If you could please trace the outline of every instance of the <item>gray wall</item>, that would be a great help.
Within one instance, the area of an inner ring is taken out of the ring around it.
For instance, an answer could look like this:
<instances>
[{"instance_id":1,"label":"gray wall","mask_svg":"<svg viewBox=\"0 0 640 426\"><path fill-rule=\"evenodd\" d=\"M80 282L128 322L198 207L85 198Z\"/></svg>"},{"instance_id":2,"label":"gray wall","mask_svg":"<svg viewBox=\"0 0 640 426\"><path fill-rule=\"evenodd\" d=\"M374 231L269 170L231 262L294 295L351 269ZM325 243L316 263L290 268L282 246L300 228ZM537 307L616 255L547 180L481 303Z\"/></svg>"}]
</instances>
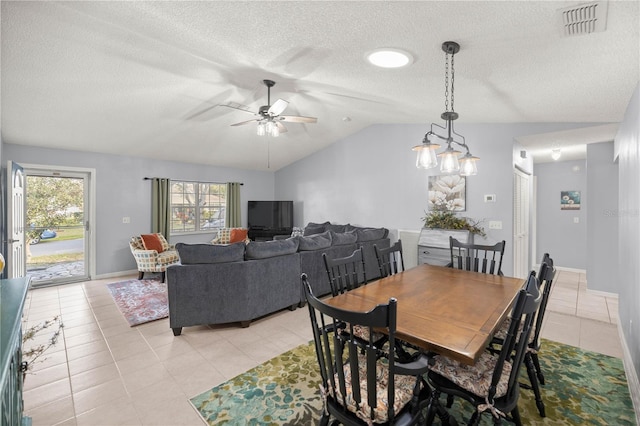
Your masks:
<instances>
[{"instance_id":1,"label":"gray wall","mask_svg":"<svg viewBox=\"0 0 640 426\"><path fill-rule=\"evenodd\" d=\"M618 260L618 217L617 213L618 199L618 167L614 160L614 142L607 142L587 145L587 186L589 201L587 208L587 262L587 275L588 289L614 293L618 293L618 270L610 265L616 265Z\"/></svg>"},{"instance_id":2,"label":"gray wall","mask_svg":"<svg viewBox=\"0 0 640 426\"><path fill-rule=\"evenodd\" d=\"M327 148L276 172L275 178L276 198L296 200L295 211L295 226L302 226L310 221L326 221L371 226L384 226L391 229L419 230L424 224L421 220L427 207L427 177L434 172L415 169L415 155L411 148L421 142L428 128L426 124L410 125L389 124L371 126ZM467 178L467 211L460 214L477 219L483 219L488 241L507 240L507 246L503 270L507 276L513 271L512 232L513 166L514 137L594 125L585 123L579 124L554 123L542 124L458 124L455 131L465 136L473 154L480 158L478 175ZM502 221L502 230L487 229L489 220ZM496 194L496 203L484 203L483 194Z\"/></svg>"},{"instance_id":3,"label":"gray wall","mask_svg":"<svg viewBox=\"0 0 640 426\"><path fill-rule=\"evenodd\" d=\"M241 190L243 223L246 227L247 200L256 199L272 199L274 195L274 177L272 172L260 172L121 156L73 151L46 149L5 143L2 153L3 161L12 160L19 163L59 166L92 168L96 169L96 226L97 258L96 273L100 275L135 270L136 265L127 243L132 235L151 232L151 182L143 180L144 177L160 177L182 180L217 182L235 181L244 183ZM171 237L170 242L209 242L214 234L195 234L178 237ZM121 219L130 216L130 224L123 224Z\"/></svg>"},{"instance_id":4,"label":"gray wall","mask_svg":"<svg viewBox=\"0 0 640 426\"><path fill-rule=\"evenodd\" d=\"M554 260L556 266L578 269L586 269L587 261L587 208L590 201L587 192L587 177L585 160L576 160L534 164L534 173L537 178L537 231L536 242L537 252L535 258L540 260L545 252L549 253ZM581 191L581 210L560 210L561 191L576 190ZM574 218L578 218L579 223L574 223Z\"/></svg>"},{"instance_id":5,"label":"gray wall","mask_svg":"<svg viewBox=\"0 0 640 426\"><path fill-rule=\"evenodd\" d=\"M619 197L617 214L619 219L618 247L619 253L618 269L619 309L620 324L629 351L636 376L636 386L640 378L640 222L640 86L637 86L615 140L615 153L618 157L619 173ZM636 410L640 409L640 400L635 399ZM626 371L631 374L629 366Z\"/></svg>"}]
</instances>

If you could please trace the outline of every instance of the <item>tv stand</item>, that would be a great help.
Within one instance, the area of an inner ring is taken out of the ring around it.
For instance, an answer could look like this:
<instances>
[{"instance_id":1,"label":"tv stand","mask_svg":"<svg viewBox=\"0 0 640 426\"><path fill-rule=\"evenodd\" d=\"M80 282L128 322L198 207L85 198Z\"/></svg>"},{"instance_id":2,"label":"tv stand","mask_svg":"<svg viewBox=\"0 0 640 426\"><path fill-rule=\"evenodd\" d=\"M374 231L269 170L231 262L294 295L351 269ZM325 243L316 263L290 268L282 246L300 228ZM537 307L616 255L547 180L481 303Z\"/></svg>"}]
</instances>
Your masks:
<instances>
[{"instance_id":1,"label":"tv stand","mask_svg":"<svg viewBox=\"0 0 640 426\"><path fill-rule=\"evenodd\" d=\"M249 229L248 234L249 239L253 241L265 241L272 240L274 236L279 235L285 235L289 236L292 232L292 228L279 228L277 229Z\"/></svg>"}]
</instances>

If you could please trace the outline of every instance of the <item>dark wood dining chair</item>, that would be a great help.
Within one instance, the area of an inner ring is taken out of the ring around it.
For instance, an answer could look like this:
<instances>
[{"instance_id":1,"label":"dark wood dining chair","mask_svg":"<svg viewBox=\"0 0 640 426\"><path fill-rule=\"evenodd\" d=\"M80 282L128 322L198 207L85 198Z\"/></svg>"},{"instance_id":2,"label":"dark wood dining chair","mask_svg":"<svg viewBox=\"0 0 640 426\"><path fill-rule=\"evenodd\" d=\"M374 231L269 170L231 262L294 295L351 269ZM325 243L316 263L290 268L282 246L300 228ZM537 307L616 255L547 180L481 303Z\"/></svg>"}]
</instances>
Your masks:
<instances>
[{"instance_id":1,"label":"dark wood dining chair","mask_svg":"<svg viewBox=\"0 0 640 426\"><path fill-rule=\"evenodd\" d=\"M358 287L367 283L366 271L362 249L361 247L354 251L351 255L345 257L335 258L329 258L326 253L322 254L331 289L332 295L335 296Z\"/></svg>"},{"instance_id":2,"label":"dark wood dining chair","mask_svg":"<svg viewBox=\"0 0 640 426\"><path fill-rule=\"evenodd\" d=\"M449 266L455 268L465 270L497 275L503 275L501 268L506 243L504 240L493 245L483 245L463 243L450 236L449 239L451 260Z\"/></svg>"},{"instance_id":3,"label":"dark wood dining chair","mask_svg":"<svg viewBox=\"0 0 640 426\"><path fill-rule=\"evenodd\" d=\"M378 264L381 278L401 272L405 269L404 265L402 248L402 244L401 239L388 248L379 248L374 244L374 249Z\"/></svg>"},{"instance_id":4,"label":"dark wood dining chair","mask_svg":"<svg viewBox=\"0 0 640 426\"><path fill-rule=\"evenodd\" d=\"M309 311L321 381L321 391L325 399L324 409L319 424L326 426L332 418L335 423L361 426L366 424L411 425L424 424L424 413L429 401L430 392L424 377L428 370L428 357L422 355L410 363L400 364L393 357L383 352L383 347L372 343L370 339L363 340L354 335L355 324L364 329L371 335L375 329L384 331L388 336L390 347L394 346L396 329L397 301L391 297L388 303L379 305L367 312L348 311L327 305L314 296L306 274L302 274L301 279L304 293ZM350 324L342 333L331 332L341 324Z\"/></svg>"},{"instance_id":5,"label":"dark wood dining chair","mask_svg":"<svg viewBox=\"0 0 640 426\"><path fill-rule=\"evenodd\" d=\"M516 297L511 314L511 322L500 351L496 354L485 350L474 365L467 365L440 355L434 357L435 362L428 374L429 382L433 388L432 398L437 401L442 393L452 396L463 398L475 407L468 424L473 425L479 424L481 415L487 411L492 415L495 424L500 424L503 417L513 421L518 426L522 424L517 405L519 394L518 376L528 347L528 340L533 328L534 320L542 299L538 281L533 270ZM427 415L427 424L431 424L435 416L437 404L432 404Z\"/></svg>"},{"instance_id":6,"label":"dark wood dining chair","mask_svg":"<svg viewBox=\"0 0 640 426\"><path fill-rule=\"evenodd\" d=\"M548 253L545 253L542 260L537 277L538 277L542 294L542 300L536 316L532 332L530 336L524 362L529 380L529 384L520 383L521 387L532 390L534 394L537 408L541 417L546 417L546 413L544 403L541 396L540 385L545 385L544 376L541 370L538 355L541 345L540 336L546 309L556 272L553 262ZM511 318L507 318L503 323L498 331L493 336L490 350L495 350L496 345L502 345L510 324Z\"/></svg>"}]
</instances>

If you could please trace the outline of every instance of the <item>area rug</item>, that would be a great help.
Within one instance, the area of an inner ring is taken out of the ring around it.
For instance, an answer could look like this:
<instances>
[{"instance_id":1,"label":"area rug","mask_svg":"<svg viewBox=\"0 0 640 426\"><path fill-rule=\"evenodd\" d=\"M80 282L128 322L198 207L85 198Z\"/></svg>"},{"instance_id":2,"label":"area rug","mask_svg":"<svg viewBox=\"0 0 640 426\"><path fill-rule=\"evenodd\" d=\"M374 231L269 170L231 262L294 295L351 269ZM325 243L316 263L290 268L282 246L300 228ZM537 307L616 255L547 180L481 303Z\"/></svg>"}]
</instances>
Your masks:
<instances>
[{"instance_id":1,"label":"area rug","mask_svg":"<svg viewBox=\"0 0 640 426\"><path fill-rule=\"evenodd\" d=\"M320 383L313 344L299 346L191 399L192 403L208 425L302 425L317 424L322 408L322 401L318 387ZM542 419L538 414L533 393L522 389L518 405L524 425L635 425L635 416L621 360L544 339L539 357L546 382L542 389L547 417ZM453 406L448 411L462 424L466 424L473 410L471 406L457 398ZM484 414L481 425L492 425L491 417ZM522 381L526 383L526 371L523 367Z\"/></svg>"},{"instance_id":2,"label":"area rug","mask_svg":"<svg viewBox=\"0 0 640 426\"><path fill-rule=\"evenodd\" d=\"M166 284L155 280L130 280L107 284L107 287L111 294L117 306L128 322L130 326L134 326L159 319L168 317L168 309L167 288Z\"/></svg>"}]
</instances>

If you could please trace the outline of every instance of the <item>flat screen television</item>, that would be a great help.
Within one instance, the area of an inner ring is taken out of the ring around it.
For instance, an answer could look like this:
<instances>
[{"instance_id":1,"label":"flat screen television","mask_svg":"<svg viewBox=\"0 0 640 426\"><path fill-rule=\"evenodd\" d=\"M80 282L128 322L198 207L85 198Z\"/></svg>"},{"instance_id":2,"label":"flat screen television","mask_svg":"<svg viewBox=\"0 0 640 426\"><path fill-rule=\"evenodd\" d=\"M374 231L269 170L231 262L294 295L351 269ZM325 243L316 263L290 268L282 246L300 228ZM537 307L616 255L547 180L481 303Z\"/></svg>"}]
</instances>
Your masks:
<instances>
[{"instance_id":1,"label":"flat screen television","mask_svg":"<svg viewBox=\"0 0 640 426\"><path fill-rule=\"evenodd\" d=\"M248 225L249 229L259 229L288 230L293 227L293 201L248 201Z\"/></svg>"}]
</instances>

